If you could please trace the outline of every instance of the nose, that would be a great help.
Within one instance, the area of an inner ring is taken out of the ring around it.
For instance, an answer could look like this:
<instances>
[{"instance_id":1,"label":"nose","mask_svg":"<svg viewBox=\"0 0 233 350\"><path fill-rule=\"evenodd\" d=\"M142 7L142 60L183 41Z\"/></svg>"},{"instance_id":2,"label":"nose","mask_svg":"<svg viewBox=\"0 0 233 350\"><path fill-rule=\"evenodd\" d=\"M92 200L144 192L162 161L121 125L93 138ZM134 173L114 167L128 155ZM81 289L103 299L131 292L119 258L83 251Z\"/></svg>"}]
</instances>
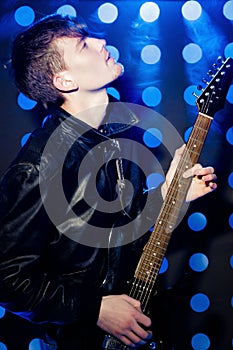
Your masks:
<instances>
[{"instance_id":1,"label":"nose","mask_svg":"<svg viewBox=\"0 0 233 350\"><path fill-rule=\"evenodd\" d=\"M90 38L90 39L92 42L93 47L99 51L102 51L103 49L106 45L106 40L104 39L94 38Z\"/></svg>"}]
</instances>

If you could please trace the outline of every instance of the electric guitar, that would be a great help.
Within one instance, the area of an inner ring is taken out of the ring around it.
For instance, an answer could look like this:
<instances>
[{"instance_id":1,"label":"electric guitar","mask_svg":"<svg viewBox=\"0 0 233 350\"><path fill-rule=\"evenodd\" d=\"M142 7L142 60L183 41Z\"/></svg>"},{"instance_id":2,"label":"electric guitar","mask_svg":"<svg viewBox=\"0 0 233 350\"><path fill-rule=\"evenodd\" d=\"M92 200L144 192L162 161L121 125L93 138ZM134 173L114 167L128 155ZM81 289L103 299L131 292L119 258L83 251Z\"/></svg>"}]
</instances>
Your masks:
<instances>
[{"instance_id":1,"label":"electric guitar","mask_svg":"<svg viewBox=\"0 0 233 350\"><path fill-rule=\"evenodd\" d=\"M148 315L148 304L153 291L154 295L154 286L172 233L178 220L179 215L186 197L188 189L192 180L191 178L186 179L182 176L185 170L192 167L198 160L215 113L224 107L225 99L231 82L233 77L233 58L228 58L224 61L219 57L217 63L213 65L212 71L207 72L210 78L210 82L203 81L208 85L202 91L201 96L193 95L197 98L196 102L198 109L198 115L189 138L184 152L168 189L167 194L149 239L143 250L143 252L136 268L129 295L141 302L142 311ZM106 335L103 344L104 350L128 350L132 349L124 344L114 337L110 335ZM162 340L157 342L151 341L146 345L143 346L139 349L150 349L163 350Z\"/></svg>"}]
</instances>

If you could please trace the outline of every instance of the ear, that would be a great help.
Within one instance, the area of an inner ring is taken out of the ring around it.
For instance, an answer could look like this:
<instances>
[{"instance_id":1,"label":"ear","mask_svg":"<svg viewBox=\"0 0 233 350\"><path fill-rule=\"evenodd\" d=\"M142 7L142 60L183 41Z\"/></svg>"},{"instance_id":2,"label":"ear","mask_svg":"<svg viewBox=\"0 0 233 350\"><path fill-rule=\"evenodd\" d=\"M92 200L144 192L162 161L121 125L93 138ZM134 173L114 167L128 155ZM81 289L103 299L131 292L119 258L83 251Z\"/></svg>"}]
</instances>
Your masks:
<instances>
[{"instance_id":1,"label":"ear","mask_svg":"<svg viewBox=\"0 0 233 350\"><path fill-rule=\"evenodd\" d=\"M63 71L56 74L53 79L53 83L56 88L60 91L65 93L66 92L78 90L77 83L73 81L73 80L70 74L66 71Z\"/></svg>"}]
</instances>

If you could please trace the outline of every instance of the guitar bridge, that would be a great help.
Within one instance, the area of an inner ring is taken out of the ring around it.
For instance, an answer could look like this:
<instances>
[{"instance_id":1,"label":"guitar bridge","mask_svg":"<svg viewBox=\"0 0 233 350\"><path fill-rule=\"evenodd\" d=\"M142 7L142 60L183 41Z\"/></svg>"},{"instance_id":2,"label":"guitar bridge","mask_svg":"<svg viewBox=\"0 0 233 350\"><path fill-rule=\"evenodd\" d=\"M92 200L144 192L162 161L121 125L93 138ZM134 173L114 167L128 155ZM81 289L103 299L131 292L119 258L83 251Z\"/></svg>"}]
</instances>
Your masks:
<instances>
[{"instance_id":1,"label":"guitar bridge","mask_svg":"<svg viewBox=\"0 0 233 350\"><path fill-rule=\"evenodd\" d=\"M121 342L112 336L110 335L105 335L105 337L103 343L103 349L108 350L131 350L132 348L125 345ZM160 341L159 340L159 344L153 341L151 341L151 342L143 346L139 347L139 349L146 350L162 350L163 348L162 343L164 342Z\"/></svg>"}]
</instances>

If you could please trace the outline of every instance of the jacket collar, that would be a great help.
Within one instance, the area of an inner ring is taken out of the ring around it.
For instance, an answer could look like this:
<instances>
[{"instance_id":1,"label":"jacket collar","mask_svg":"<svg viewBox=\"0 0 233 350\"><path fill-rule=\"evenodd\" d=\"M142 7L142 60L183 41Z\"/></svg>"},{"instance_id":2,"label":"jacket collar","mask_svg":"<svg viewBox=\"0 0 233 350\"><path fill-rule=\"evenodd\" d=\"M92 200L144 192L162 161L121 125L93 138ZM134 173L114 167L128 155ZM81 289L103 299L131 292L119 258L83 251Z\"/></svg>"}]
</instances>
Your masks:
<instances>
[{"instance_id":1,"label":"jacket collar","mask_svg":"<svg viewBox=\"0 0 233 350\"><path fill-rule=\"evenodd\" d=\"M128 129L139 122L138 118L132 110L124 103L117 100L113 97L109 95L109 104L107 108L107 112L102 125L97 129L91 128L88 124L73 116L60 107L53 108L52 114L56 117L63 126L64 131L74 134L74 136L81 133L82 135L88 131L88 135L91 136L90 134L94 133L93 137L102 138L111 138L115 135Z\"/></svg>"}]
</instances>

